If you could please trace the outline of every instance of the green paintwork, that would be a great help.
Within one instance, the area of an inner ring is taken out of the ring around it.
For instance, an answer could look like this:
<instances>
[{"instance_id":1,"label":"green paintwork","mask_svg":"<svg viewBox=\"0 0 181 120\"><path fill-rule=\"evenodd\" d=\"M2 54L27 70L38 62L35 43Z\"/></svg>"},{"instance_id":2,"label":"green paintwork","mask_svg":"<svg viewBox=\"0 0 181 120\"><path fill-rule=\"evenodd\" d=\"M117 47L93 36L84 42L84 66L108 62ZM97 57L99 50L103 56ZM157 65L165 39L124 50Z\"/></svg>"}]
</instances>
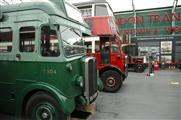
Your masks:
<instances>
[{"instance_id":1,"label":"green paintwork","mask_svg":"<svg viewBox=\"0 0 181 120\"><path fill-rule=\"evenodd\" d=\"M0 68L1 78L1 85L0 90L1 96L5 96L6 97L1 97L1 101L9 102L6 99L10 99L10 95L8 92L16 91L14 93L17 97L17 102L20 99L21 102L18 102L21 104L23 99L27 93L31 92L33 90L39 90L48 91L54 94L57 98L61 98L59 102L62 107L64 111L64 112L69 113L74 109L75 105L72 105L72 102L75 97L81 94L81 89L80 87L76 87L76 83L74 82L76 77L81 75L80 63L81 65L80 59L77 59L73 61L59 63L35 62L2 62L0 63L1 69ZM15 100L11 100L12 104L13 105L9 104L9 108L11 108L11 106L14 113ZM72 71L69 71L65 65L69 63L71 63L72 67ZM6 106L1 105L2 110L4 110L8 107ZM11 73L10 76L6 74Z\"/></svg>"},{"instance_id":2,"label":"green paintwork","mask_svg":"<svg viewBox=\"0 0 181 120\"><path fill-rule=\"evenodd\" d=\"M4 17L0 24L1 24L0 28L8 27L12 28L13 32L13 45L11 53L0 53L0 108L0 112L6 112L10 113L15 114L17 118L21 118L23 112L23 108L29 98L33 94L38 91L43 91L48 92L55 97L59 104L63 112L69 114L73 111L77 103L75 103L75 98L78 96L83 96L83 87L79 86L79 85L82 80L84 71L81 66L85 65L81 60L84 56L75 56L69 58L65 57L61 41L60 43L60 56L56 57L42 57L40 53L40 42L41 26L48 25L56 29L55 25L62 25L74 28L80 30L83 34L90 35L90 31L88 27L68 17L63 2L65 1L61 0L59 4L48 2L33 2L17 4L17 5L4 6L3 5L1 9ZM35 48L34 52L28 53L21 53L19 50L19 29L24 26L35 26L36 30ZM22 55L20 61L16 60L16 55L18 54ZM59 33L58 34L59 41L61 39ZM53 2L58 3L58 0Z\"/></svg>"},{"instance_id":3,"label":"green paintwork","mask_svg":"<svg viewBox=\"0 0 181 120\"><path fill-rule=\"evenodd\" d=\"M98 88L100 91L103 90L104 84L103 86L103 81L100 79L102 78L98 78Z\"/></svg>"},{"instance_id":4,"label":"green paintwork","mask_svg":"<svg viewBox=\"0 0 181 120\"><path fill-rule=\"evenodd\" d=\"M151 9L145 10L136 10L136 14L140 19L143 15L144 17L144 23L138 23L136 26L138 30L141 28L143 28L145 32L146 27L147 28L151 28L152 31L148 34L149 33L144 32L144 34L137 34L137 36L141 36L158 35L170 35L173 33L167 32L164 28L164 27L169 28L171 28L172 24L172 22L168 21L158 22L154 22L150 23L150 19L148 15L152 14L156 14L160 15L160 16L162 20L166 12L167 12L169 17L171 18L172 7L168 7L164 8ZM114 14L117 22L119 17L128 18L128 16L133 16L133 12L131 11L125 11L121 12L115 12ZM120 33L124 33L124 30L133 29L134 29L134 24L126 24L122 25L118 25ZM178 17L181 13L181 6L177 6L175 12ZM180 15L180 20L175 22L175 24L176 26L181 28L181 17ZM159 28L159 32L154 32L154 28ZM181 31L180 33L178 29L177 32L174 34L181 34Z\"/></svg>"}]
</instances>

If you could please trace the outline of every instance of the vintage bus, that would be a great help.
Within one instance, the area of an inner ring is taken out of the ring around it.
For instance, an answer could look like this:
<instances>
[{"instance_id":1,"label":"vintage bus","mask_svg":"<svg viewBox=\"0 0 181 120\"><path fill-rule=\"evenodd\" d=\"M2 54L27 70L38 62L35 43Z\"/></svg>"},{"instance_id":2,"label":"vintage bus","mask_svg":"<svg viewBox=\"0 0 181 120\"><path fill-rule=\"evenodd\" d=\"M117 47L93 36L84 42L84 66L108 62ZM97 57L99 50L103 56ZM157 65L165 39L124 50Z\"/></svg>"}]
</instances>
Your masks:
<instances>
[{"instance_id":1,"label":"vintage bus","mask_svg":"<svg viewBox=\"0 0 181 120\"><path fill-rule=\"evenodd\" d=\"M81 16L81 13L73 6L63 0L39 0L34 2L23 2L18 4L4 5L1 6L0 16L0 96L0 112L12 114L18 119L25 118L33 120L61 120L68 119L70 115L76 107L78 105L85 105L93 103L97 96L99 83L101 83L97 77L96 59L92 57L86 57L85 52L85 48L83 44L82 36L86 35L90 35L90 31Z\"/></svg>"},{"instance_id":2,"label":"vintage bus","mask_svg":"<svg viewBox=\"0 0 181 120\"><path fill-rule=\"evenodd\" d=\"M115 92L119 90L123 82L127 76L128 75L127 70L127 56L123 51L121 47L121 42L120 33L119 33L117 24L116 24L112 9L111 9L110 5L105 1L107 0L100 0L98 1L94 0L90 0L92 1L76 3L74 4L81 12L84 18L84 19L91 28L93 37L86 37L85 40L85 45L87 48L87 56L95 56L98 62L97 67L99 71L99 75L101 78L104 84L104 86L103 90L109 92Z\"/></svg>"}]
</instances>

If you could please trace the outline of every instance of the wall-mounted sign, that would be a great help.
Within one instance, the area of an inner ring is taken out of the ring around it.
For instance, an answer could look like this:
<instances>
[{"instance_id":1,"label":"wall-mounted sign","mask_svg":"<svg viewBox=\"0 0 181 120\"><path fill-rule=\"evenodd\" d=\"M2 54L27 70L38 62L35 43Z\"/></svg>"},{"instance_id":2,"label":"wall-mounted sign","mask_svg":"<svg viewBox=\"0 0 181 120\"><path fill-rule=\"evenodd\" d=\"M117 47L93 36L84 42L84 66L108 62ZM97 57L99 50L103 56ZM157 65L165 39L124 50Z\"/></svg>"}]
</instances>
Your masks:
<instances>
[{"instance_id":1,"label":"wall-mounted sign","mask_svg":"<svg viewBox=\"0 0 181 120\"><path fill-rule=\"evenodd\" d=\"M172 62L172 56L171 55L167 55L165 56L161 56L161 62L170 63Z\"/></svg>"},{"instance_id":2,"label":"wall-mounted sign","mask_svg":"<svg viewBox=\"0 0 181 120\"><path fill-rule=\"evenodd\" d=\"M173 40L175 38L172 36L165 36L161 37L138 37L137 39L138 41L145 40L143 41L148 40L148 41L155 40Z\"/></svg>"},{"instance_id":3,"label":"wall-mounted sign","mask_svg":"<svg viewBox=\"0 0 181 120\"><path fill-rule=\"evenodd\" d=\"M181 14L180 12L176 13L172 13L170 16L167 11L163 14L165 15L157 14L148 14L144 16L139 16L133 17L135 16L129 16L125 18L121 17L118 18L118 25L131 24L136 24L134 23L138 24L142 23L142 24L146 22L147 22L151 23L149 24L157 22L158 23L164 22L168 21L171 22L173 18L175 21L180 21Z\"/></svg>"},{"instance_id":4,"label":"wall-mounted sign","mask_svg":"<svg viewBox=\"0 0 181 120\"><path fill-rule=\"evenodd\" d=\"M161 44L161 54L171 54L172 52L172 41L162 41Z\"/></svg>"},{"instance_id":5,"label":"wall-mounted sign","mask_svg":"<svg viewBox=\"0 0 181 120\"><path fill-rule=\"evenodd\" d=\"M126 14L120 15L121 14L116 15L117 21L117 23L119 27L121 33L126 34L131 34L144 35L148 34L149 35L151 34L156 35L161 33L164 34L170 34L174 32L179 34L180 32L181 34L181 26L178 24L176 26L172 26L171 24L173 19L176 23L179 23L181 22L181 12L170 13L172 12L170 10L166 11L161 10L160 13L156 12L155 13L151 12L146 13L138 13L136 17L131 14L125 15ZM134 24L136 24L136 28L134 28Z\"/></svg>"}]
</instances>

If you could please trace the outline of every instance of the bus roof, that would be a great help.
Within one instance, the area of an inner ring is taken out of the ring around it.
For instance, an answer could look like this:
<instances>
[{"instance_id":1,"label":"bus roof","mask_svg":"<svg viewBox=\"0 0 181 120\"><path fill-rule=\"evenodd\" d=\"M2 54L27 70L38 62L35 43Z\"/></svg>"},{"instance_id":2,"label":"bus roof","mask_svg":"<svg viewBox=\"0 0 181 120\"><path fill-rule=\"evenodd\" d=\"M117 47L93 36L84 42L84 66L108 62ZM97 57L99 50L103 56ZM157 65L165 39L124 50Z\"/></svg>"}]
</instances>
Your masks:
<instances>
[{"instance_id":1,"label":"bus roof","mask_svg":"<svg viewBox=\"0 0 181 120\"><path fill-rule=\"evenodd\" d=\"M94 4L99 3L109 3L105 0L91 0L89 1L76 3L73 4L76 6L82 6Z\"/></svg>"},{"instance_id":2,"label":"bus roof","mask_svg":"<svg viewBox=\"0 0 181 120\"><path fill-rule=\"evenodd\" d=\"M15 4L3 5L1 7L0 16L3 14L4 13L17 12L21 11L36 10L41 10L48 14L49 15L53 15L61 17L71 21L81 26L78 27L83 30L86 35L90 35L91 34L89 26L83 21L83 22L81 22L68 16L68 14L66 10L65 4L70 5L75 9L79 10L77 8L73 6L69 3L64 0L31 0L33 1L19 3ZM2 18L0 17L0 21ZM81 19L83 20L83 18ZM81 16L81 13L80 14Z\"/></svg>"},{"instance_id":3,"label":"bus roof","mask_svg":"<svg viewBox=\"0 0 181 120\"><path fill-rule=\"evenodd\" d=\"M113 11L109 3L105 0L89 0L91 1L82 2L74 3L72 4L79 8L80 7L86 6L99 3L107 3L111 10Z\"/></svg>"},{"instance_id":4,"label":"bus roof","mask_svg":"<svg viewBox=\"0 0 181 120\"><path fill-rule=\"evenodd\" d=\"M15 4L3 5L2 4L1 9L2 13L12 12L21 11L30 10L34 10L36 9L45 11L47 14L52 15L52 14L57 15L64 17L67 17L66 14L65 6L64 9L62 5L60 7L61 2L63 2L62 0L59 0L60 3L59 4L55 4L57 3L55 2L50 1L52 0L37 0L39 1L25 2Z\"/></svg>"}]
</instances>

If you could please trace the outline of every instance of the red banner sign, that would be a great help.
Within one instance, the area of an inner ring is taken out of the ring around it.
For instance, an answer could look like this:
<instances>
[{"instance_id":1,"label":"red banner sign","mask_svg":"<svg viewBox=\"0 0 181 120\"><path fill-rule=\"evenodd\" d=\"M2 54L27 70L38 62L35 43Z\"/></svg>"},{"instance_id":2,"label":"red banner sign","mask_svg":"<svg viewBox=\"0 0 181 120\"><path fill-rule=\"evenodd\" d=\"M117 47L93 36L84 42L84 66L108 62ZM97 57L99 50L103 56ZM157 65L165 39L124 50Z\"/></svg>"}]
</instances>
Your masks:
<instances>
[{"instance_id":1,"label":"red banner sign","mask_svg":"<svg viewBox=\"0 0 181 120\"><path fill-rule=\"evenodd\" d=\"M169 15L168 12L165 12L164 15L156 14L148 14L144 16L129 16L125 18L123 17L119 17L117 22L120 27L127 24L128 25L132 25L136 23L137 24L143 24L143 25L148 27L138 27L137 29L131 28L124 28L120 30L125 34L157 34L160 32L160 29L164 30L167 33L173 33L171 32L181 33L181 26L176 26L170 27L172 22L173 21L178 22L176 21L181 21L181 14L180 12L176 13L173 13ZM149 27L154 25L156 23L165 23L164 26L160 27ZM144 25L146 23L150 23L150 25L150 26L147 25Z\"/></svg>"},{"instance_id":2,"label":"red banner sign","mask_svg":"<svg viewBox=\"0 0 181 120\"><path fill-rule=\"evenodd\" d=\"M181 14L180 12L176 13L172 13L170 17L168 13L169 12L165 12L164 16L162 16L159 14L148 14L145 16L135 16L137 17L131 16L126 17L128 18L119 17L118 20L118 25L130 24L134 24L134 23L138 24L142 23L143 24L145 23L146 16L147 17L149 18L149 21L146 21L147 22L151 23L155 23L158 22L158 23L167 21L171 22L172 20L179 21L181 20Z\"/></svg>"}]
</instances>

